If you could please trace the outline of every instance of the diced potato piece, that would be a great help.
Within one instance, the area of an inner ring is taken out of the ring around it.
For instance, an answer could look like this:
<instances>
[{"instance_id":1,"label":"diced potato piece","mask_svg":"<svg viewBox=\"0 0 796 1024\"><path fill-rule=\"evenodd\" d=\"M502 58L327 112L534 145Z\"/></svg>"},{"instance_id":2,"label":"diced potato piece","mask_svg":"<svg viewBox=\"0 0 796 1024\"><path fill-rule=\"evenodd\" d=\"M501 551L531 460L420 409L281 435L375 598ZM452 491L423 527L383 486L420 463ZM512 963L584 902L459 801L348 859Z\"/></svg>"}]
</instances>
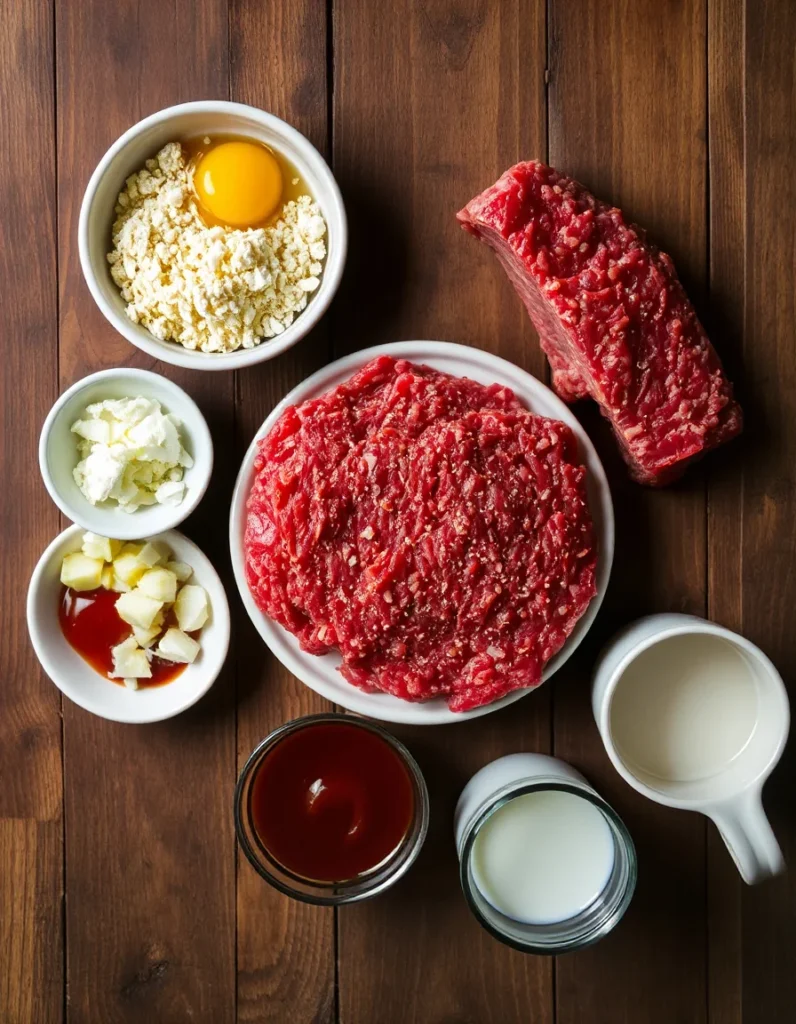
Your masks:
<instances>
[{"instance_id":1,"label":"diced potato piece","mask_svg":"<svg viewBox=\"0 0 796 1024\"><path fill-rule=\"evenodd\" d=\"M125 542L120 549L119 554L130 554L139 555L144 546L144 544L137 542Z\"/></svg>"},{"instance_id":2,"label":"diced potato piece","mask_svg":"<svg viewBox=\"0 0 796 1024\"><path fill-rule=\"evenodd\" d=\"M64 585L76 591L86 591L95 589L101 586L104 563L101 559L90 558L80 551L65 556L63 560L60 579Z\"/></svg>"},{"instance_id":3,"label":"diced potato piece","mask_svg":"<svg viewBox=\"0 0 796 1024\"><path fill-rule=\"evenodd\" d=\"M135 590L122 594L117 600L115 606L120 618L134 627L145 629L151 628L156 617L163 607L163 603Z\"/></svg>"},{"instance_id":4,"label":"diced potato piece","mask_svg":"<svg viewBox=\"0 0 796 1024\"><path fill-rule=\"evenodd\" d=\"M180 629L186 632L191 632L202 628L208 619L209 611L209 604L207 594L203 587L196 585L185 585L179 591L174 606L174 610Z\"/></svg>"},{"instance_id":5,"label":"diced potato piece","mask_svg":"<svg viewBox=\"0 0 796 1024\"><path fill-rule=\"evenodd\" d=\"M139 559L150 568L159 565L166 560L170 553L166 547L159 542L147 542L138 554Z\"/></svg>"},{"instance_id":6,"label":"diced potato piece","mask_svg":"<svg viewBox=\"0 0 796 1024\"><path fill-rule=\"evenodd\" d=\"M118 593L125 593L132 590L131 586L120 579L114 570L113 575L113 580L111 588ZM113 566L109 567L113 570Z\"/></svg>"},{"instance_id":7,"label":"diced potato piece","mask_svg":"<svg viewBox=\"0 0 796 1024\"><path fill-rule=\"evenodd\" d=\"M135 586L138 581L148 569L147 563L141 562L137 554L132 552L123 552L113 561L113 565L116 576L125 583L131 586Z\"/></svg>"},{"instance_id":8,"label":"diced potato piece","mask_svg":"<svg viewBox=\"0 0 796 1024\"><path fill-rule=\"evenodd\" d=\"M100 559L110 563L113 559L112 546L110 539L98 535L91 532L86 532L83 536L83 540L82 549L84 554L91 558Z\"/></svg>"},{"instance_id":9,"label":"diced potato piece","mask_svg":"<svg viewBox=\"0 0 796 1024\"><path fill-rule=\"evenodd\" d=\"M177 595L177 578L173 573L164 568L153 568L145 572L138 582L138 589L148 596L160 601L170 603L174 602Z\"/></svg>"},{"instance_id":10,"label":"diced potato piece","mask_svg":"<svg viewBox=\"0 0 796 1024\"><path fill-rule=\"evenodd\" d=\"M165 567L175 575L180 583L187 582L193 574L193 569L188 563L177 561L168 561Z\"/></svg>"},{"instance_id":11,"label":"diced potato piece","mask_svg":"<svg viewBox=\"0 0 796 1024\"><path fill-rule=\"evenodd\" d=\"M172 627L167 630L155 651L158 656L166 660L178 663L193 663L200 650L200 644L180 629Z\"/></svg>"},{"instance_id":12,"label":"diced potato piece","mask_svg":"<svg viewBox=\"0 0 796 1024\"><path fill-rule=\"evenodd\" d=\"M101 585L104 589L109 590L114 589L114 571L112 565L105 565L102 571L101 578Z\"/></svg>"},{"instance_id":13,"label":"diced potato piece","mask_svg":"<svg viewBox=\"0 0 796 1024\"><path fill-rule=\"evenodd\" d=\"M162 628L162 624L155 621L149 629L142 629L138 627L133 627L133 635L139 646L145 649L151 647L155 640L160 635Z\"/></svg>"},{"instance_id":14,"label":"diced potato piece","mask_svg":"<svg viewBox=\"0 0 796 1024\"><path fill-rule=\"evenodd\" d=\"M112 556L111 560L117 557L120 553L123 546L123 542L119 540L114 539L110 539L110 543Z\"/></svg>"},{"instance_id":15,"label":"diced potato piece","mask_svg":"<svg viewBox=\"0 0 796 1024\"><path fill-rule=\"evenodd\" d=\"M110 650L113 660L113 670L111 674L113 677L126 679L151 678L152 674L150 664L145 651L140 648L133 637L129 637L120 644Z\"/></svg>"},{"instance_id":16,"label":"diced potato piece","mask_svg":"<svg viewBox=\"0 0 796 1024\"><path fill-rule=\"evenodd\" d=\"M125 687L132 690L138 690L140 687L137 678L125 678L124 683Z\"/></svg>"}]
</instances>

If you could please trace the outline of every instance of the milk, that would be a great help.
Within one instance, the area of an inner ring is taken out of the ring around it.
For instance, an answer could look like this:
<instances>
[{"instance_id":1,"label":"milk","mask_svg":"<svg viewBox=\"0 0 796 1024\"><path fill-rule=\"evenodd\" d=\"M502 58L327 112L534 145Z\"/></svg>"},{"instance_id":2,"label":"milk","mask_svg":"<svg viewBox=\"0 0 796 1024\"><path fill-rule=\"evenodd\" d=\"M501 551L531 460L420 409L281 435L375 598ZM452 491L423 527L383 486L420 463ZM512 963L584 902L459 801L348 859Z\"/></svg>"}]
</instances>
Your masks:
<instances>
[{"instance_id":1,"label":"milk","mask_svg":"<svg viewBox=\"0 0 796 1024\"><path fill-rule=\"evenodd\" d=\"M614 839L610 828L601 811L586 799L567 791L541 790L512 798L486 820L475 841L471 861L473 880L484 898L498 911L519 922L538 925L556 923L575 917L599 896L610 878L614 862Z\"/></svg>"},{"instance_id":2,"label":"milk","mask_svg":"<svg viewBox=\"0 0 796 1024\"><path fill-rule=\"evenodd\" d=\"M641 652L628 666L616 685L610 711L610 734L619 756L632 773L650 776L649 784L703 780L719 774L744 750L755 730L758 708L754 671L740 649L721 637L704 632L667 638Z\"/></svg>"}]
</instances>

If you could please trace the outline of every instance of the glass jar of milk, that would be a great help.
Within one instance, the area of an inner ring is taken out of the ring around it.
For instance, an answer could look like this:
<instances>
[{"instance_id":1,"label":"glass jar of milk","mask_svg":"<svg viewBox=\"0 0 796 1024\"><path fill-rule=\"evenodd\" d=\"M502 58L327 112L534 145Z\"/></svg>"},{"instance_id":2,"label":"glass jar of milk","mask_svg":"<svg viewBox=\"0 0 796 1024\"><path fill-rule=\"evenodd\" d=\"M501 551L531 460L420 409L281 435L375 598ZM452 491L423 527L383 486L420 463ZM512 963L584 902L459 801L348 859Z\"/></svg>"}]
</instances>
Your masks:
<instances>
[{"instance_id":1,"label":"glass jar of milk","mask_svg":"<svg viewBox=\"0 0 796 1024\"><path fill-rule=\"evenodd\" d=\"M636 884L637 868L634 844L621 819L577 771L564 761L544 755L523 753L504 756L479 770L462 792L455 812L455 831L462 887L469 906L481 924L498 939L520 950L540 954L553 954L580 949L597 941L615 927L629 905Z\"/></svg>"}]
</instances>

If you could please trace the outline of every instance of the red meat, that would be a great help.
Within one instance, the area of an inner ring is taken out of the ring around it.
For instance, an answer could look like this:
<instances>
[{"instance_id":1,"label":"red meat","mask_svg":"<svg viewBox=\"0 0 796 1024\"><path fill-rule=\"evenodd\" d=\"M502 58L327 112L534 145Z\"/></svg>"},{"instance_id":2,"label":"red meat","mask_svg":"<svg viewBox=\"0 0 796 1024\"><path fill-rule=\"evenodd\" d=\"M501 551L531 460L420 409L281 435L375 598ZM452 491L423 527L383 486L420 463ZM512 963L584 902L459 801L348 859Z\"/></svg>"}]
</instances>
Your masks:
<instances>
[{"instance_id":1,"label":"red meat","mask_svg":"<svg viewBox=\"0 0 796 1024\"><path fill-rule=\"evenodd\" d=\"M671 258L647 242L643 231L626 223L621 211L596 199L578 183L533 160L516 165L457 214L464 228L492 246L528 311L552 367L554 387L565 401L591 396L611 422L634 479L659 486L678 477L689 462L741 432L743 416L719 360L678 279Z\"/></svg>"},{"instance_id":2,"label":"red meat","mask_svg":"<svg viewBox=\"0 0 796 1024\"><path fill-rule=\"evenodd\" d=\"M259 608L297 636L303 649L315 654L339 650L346 679L365 690L381 690L414 702L443 694L454 711L466 710L492 701L514 689L538 685L545 663L560 649L595 593L596 548L576 439L566 424L527 412L510 390L453 377L383 356L322 397L286 410L261 444L249 499L245 543L248 582Z\"/></svg>"}]
</instances>

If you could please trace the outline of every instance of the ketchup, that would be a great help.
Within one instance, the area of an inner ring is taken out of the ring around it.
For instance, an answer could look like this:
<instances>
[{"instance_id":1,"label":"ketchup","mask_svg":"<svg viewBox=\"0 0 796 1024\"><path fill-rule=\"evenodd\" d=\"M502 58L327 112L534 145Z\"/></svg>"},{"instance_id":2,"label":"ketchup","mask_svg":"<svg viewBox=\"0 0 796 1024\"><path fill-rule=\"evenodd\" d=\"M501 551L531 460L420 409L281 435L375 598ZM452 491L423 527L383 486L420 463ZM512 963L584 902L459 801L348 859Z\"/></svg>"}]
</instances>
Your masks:
<instances>
[{"instance_id":1,"label":"ketchup","mask_svg":"<svg viewBox=\"0 0 796 1024\"><path fill-rule=\"evenodd\" d=\"M265 755L256 772L251 791L250 811L253 828L266 852L287 871L305 879L328 883L349 881L382 865L397 851L411 827L415 810L414 786L409 771L400 755L384 738L364 727L345 723L318 722L303 727L285 736Z\"/></svg>"},{"instance_id":2,"label":"ketchup","mask_svg":"<svg viewBox=\"0 0 796 1024\"><path fill-rule=\"evenodd\" d=\"M123 679L110 677L113 667L111 649L132 635L131 627L120 618L114 605L119 596L116 592L102 588L78 592L63 586L59 610L59 620L62 632L69 643L93 669L123 686ZM138 679L138 684L141 688L169 683L184 671L185 664L169 662L155 656L151 662L152 677Z\"/></svg>"}]
</instances>

